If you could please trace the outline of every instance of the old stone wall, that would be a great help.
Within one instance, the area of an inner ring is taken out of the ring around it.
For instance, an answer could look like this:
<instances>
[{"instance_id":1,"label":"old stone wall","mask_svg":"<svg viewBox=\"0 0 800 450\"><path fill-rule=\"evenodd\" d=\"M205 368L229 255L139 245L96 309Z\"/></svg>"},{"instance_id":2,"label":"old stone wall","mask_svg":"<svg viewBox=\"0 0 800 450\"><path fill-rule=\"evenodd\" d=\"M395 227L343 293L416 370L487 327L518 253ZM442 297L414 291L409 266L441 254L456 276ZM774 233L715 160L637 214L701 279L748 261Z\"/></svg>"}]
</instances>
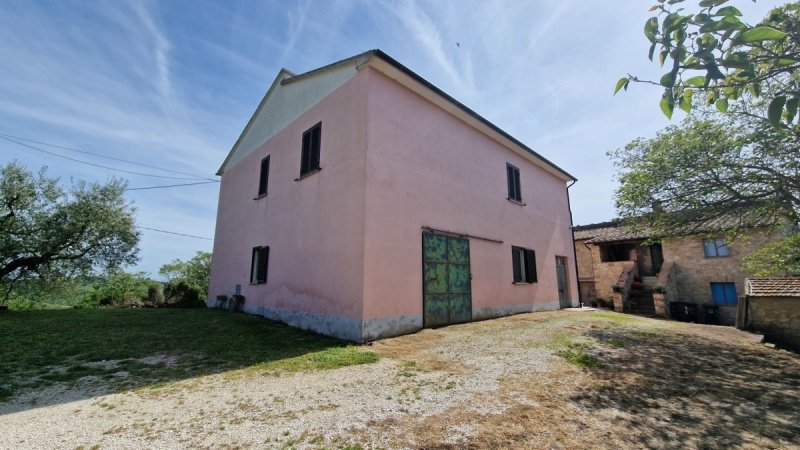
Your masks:
<instances>
[{"instance_id":1,"label":"old stone wall","mask_svg":"<svg viewBox=\"0 0 800 450\"><path fill-rule=\"evenodd\" d=\"M715 282L730 282L735 283L738 298L744 295L744 278L753 275L744 271L742 265L744 257L766 245L775 237L762 231L755 231L734 241L727 241L729 255L721 257L705 257L703 246L703 239L722 238L721 233L713 234L695 235L666 240L662 243L665 261L672 261L680 269L676 275L676 282L679 287L679 301L701 304L713 304L710 283ZM719 307L719 321L724 324L735 324L737 305L725 305Z\"/></svg>"},{"instance_id":2,"label":"old stone wall","mask_svg":"<svg viewBox=\"0 0 800 450\"><path fill-rule=\"evenodd\" d=\"M764 334L767 339L780 345L785 345L800 352L800 298L794 297L747 297L747 312L749 328Z\"/></svg>"}]
</instances>

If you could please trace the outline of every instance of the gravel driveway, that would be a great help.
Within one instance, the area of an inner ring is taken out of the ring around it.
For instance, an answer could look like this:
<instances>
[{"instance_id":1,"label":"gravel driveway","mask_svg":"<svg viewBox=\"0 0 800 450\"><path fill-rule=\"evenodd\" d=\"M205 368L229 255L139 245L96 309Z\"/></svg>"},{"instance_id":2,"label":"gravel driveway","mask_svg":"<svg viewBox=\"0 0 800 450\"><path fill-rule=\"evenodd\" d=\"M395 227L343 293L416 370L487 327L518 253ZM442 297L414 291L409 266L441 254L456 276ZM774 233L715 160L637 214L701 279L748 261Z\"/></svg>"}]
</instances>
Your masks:
<instances>
[{"instance_id":1,"label":"gravel driveway","mask_svg":"<svg viewBox=\"0 0 800 450\"><path fill-rule=\"evenodd\" d=\"M83 380L77 389L52 388L0 404L0 448L363 448L698 448L703 447L800 448L800 356L760 346L753 335L725 327L691 325L609 313L576 311L528 314L437 329L374 343L370 349L382 355L380 362L312 373L280 374L245 369L107 395L98 380ZM153 355L170 361L181 355Z\"/></svg>"}]
</instances>

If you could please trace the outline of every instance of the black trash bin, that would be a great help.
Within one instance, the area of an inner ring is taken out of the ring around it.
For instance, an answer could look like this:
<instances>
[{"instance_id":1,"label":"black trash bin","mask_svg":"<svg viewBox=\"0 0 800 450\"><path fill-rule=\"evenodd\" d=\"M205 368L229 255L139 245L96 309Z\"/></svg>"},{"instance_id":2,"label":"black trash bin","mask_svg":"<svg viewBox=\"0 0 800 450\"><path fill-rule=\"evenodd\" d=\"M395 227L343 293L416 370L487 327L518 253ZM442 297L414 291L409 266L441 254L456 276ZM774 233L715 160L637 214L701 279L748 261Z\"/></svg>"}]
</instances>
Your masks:
<instances>
[{"instance_id":1,"label":"black trash bin","mask_svg":"<svg viewBox=\"0 0 800 450\"><path fill-rule=\"evenodd\" d=\"M718 305L703 305L704 313L704 323L709 324L719 324L718 315Z\"/></svg>"},{"instance_id":2,"label":"black trash bin","mask_svg":"<svg viewBox=\"0 0 800 450\"><path fill-rule=\"evenodd\" d=\"M680 321L685 321L685 311L683 307L683 302L669 302L670 311L670 315L673 320Z\"/></svg>"},{"instance_id":3,"label":"black trash bin","mask_svg":"<svg viewBox=\"0 0 800 450\"><path fill-rule=\"evenodd\" d=\"M698 318L698 311L697 304L686 302L688 303L684 303L685 313L685 322L699 323Z\"/></svg>"}]
</instances>

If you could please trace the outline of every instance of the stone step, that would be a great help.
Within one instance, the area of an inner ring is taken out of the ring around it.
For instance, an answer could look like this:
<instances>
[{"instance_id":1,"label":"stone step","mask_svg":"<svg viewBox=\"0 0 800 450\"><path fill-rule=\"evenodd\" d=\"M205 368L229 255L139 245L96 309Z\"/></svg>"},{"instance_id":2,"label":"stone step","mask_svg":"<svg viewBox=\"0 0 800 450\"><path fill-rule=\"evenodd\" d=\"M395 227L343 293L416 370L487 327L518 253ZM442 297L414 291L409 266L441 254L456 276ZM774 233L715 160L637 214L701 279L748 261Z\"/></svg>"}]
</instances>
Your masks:
<instances>
[{"instance_id":1,"label":"stone step","mask_svg":"<svg viewBox=\"0 0 800 450\"><path fill-rule=\"evenodd\" d=\"M650 287L654 287L657 282L658 278L655 276L643 276L641 278L643 285Z\"/></svg>"}]
</instances>

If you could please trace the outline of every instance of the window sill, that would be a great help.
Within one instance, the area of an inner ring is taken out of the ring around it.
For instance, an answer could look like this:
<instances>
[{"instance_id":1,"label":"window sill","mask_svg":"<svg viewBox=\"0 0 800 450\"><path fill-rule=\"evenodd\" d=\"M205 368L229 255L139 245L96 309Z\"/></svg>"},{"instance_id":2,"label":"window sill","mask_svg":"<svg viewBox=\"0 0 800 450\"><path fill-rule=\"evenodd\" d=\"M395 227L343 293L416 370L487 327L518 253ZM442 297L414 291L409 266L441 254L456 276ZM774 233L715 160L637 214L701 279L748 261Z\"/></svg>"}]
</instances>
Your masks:
<instances>
[{"instance_id":1,"label":"window sill","mask_svg":"<svg viewBox=\"0 0 800 450\"><path fill-rule=\"evenodd\" d=\"M266 282L255 282L257 283L250 282L249 285L253 286L266 284Z\"/></svg>"},{"instance_id":2,"label":"window sill","mask_svg":"<svg viewBox=\"0 0 800 450\"><path fill-rule=\"evenodd\" d=\"M309 177L321 171L322 169L321 167L316 169L301 175L301 176L293 180L297 182Z\"/></svg>"},{"instance_id":3,"label":"window sill","mask_svg":"<svg viewBox=\"0 0 800 450\"><path fill-rule=\"evenodd\" d=\"M527 204L522 202L523 201L514 200L516 199L507 198L508 201L514 204L521 206L527 206Z\"/></svg>"},{"instance_id":4,"label":"window sill","mask_svg":"<svg viewBox=\"0 0 800 450\"><path fill-rule=\"evenodd\" d=\"M532 282L512 282L512 285L530 285L535 284Z\"/></svg>"},{"instance_id":5,"label":"window sill","mask_svg":"<svg viewBox=\"0 0 800 450\"><path fill-rule=\"evenodd\" d=\"M260 199L268 196L268 193L263 193L265 194L261 194L253 198L253 200L258 200Z\"/></svg>"}]
</instances>

